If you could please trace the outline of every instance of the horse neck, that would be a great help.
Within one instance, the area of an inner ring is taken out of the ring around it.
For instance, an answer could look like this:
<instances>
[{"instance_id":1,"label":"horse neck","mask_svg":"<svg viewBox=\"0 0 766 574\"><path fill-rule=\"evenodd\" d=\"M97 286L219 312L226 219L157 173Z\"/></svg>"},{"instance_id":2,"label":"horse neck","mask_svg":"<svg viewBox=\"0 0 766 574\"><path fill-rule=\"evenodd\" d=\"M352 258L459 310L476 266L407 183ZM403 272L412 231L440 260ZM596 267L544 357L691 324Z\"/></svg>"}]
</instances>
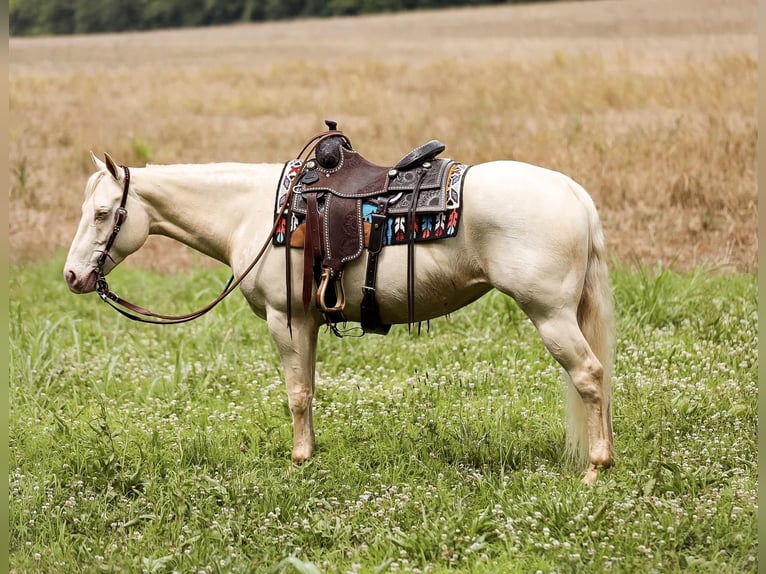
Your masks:
<instances>
[{"instance_id":1,"label":"horse neck","mask_svg":"<svg viewBox=\"0 0 766 574\"><path fill-rule=\"evenodd\" d=\"M269 223L269 218L273 218L274 197L266 198L269 188L274 194L280 166L269 164L228 164L203 164L156 166L135 169L132 173L132 188L146 206L150 220L149 233L167 236L228 265L231 259L231 242L244 225L257 224L264 218L263 226Z\"/></svg>"}]
</instances>

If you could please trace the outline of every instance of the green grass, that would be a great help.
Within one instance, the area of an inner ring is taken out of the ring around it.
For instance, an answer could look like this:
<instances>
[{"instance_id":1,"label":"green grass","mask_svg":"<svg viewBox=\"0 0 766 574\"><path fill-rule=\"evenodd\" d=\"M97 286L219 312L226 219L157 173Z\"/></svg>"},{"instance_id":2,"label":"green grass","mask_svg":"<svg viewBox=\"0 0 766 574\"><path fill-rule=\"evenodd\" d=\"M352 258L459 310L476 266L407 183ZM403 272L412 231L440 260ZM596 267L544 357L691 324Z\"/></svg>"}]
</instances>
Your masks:
<instances>
[{"instance_id":1,"label":"green grass","mask_svg":"<svg viewBox=\"0 0 766 574\"><path fill-rule=\"evenodd\" d=\"M290 464L291 425L277 356L266 327L236 295L196 322L178 326L139 325L122 318L93 296L75 296L66 291L60 261L10 271L10 565L17 572L305 572L682 572L737 572L756 571L756 479L757 327L755 278L748 275L676 274L666 270L613 271L619 321L614 405L617 463L592 489L580 485L580 472L563 462L563 396L559 369L545 352L533 327L510 300L495 292L446 319L435 320L420 338L397 326L387 337L337 338L321 334L315 412L318 446L314 459L297 469ZM129 299L169 313L191 310L212 299L228 277L225 270L163 276L120 267L109 282Z\"/></svg>"}]
</instances>

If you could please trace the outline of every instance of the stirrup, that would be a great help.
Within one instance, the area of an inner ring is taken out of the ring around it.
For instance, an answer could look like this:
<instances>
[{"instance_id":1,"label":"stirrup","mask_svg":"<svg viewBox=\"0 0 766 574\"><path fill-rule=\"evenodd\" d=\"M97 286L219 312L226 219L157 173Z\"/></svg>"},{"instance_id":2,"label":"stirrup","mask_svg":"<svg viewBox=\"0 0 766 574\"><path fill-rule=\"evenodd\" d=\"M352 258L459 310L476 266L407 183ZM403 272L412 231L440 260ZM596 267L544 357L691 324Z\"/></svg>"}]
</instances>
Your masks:
<instances>
[{"instance_id":1,"label":"stirrup","mask_svg":"<svg viewBox=\"0 0 766 574\"><path fill-rule=\"evenodd\" d=\"M322 271L321 279L317 289L316 299L318 308L324 313L342 313L345 306L345 295L341 280L342 276L339 272L336 277L334 272L330 267L325 267ZM327 289L332 280L335 294L335 304L329 308L326 303Z\"/></svg>"}]
</instances>

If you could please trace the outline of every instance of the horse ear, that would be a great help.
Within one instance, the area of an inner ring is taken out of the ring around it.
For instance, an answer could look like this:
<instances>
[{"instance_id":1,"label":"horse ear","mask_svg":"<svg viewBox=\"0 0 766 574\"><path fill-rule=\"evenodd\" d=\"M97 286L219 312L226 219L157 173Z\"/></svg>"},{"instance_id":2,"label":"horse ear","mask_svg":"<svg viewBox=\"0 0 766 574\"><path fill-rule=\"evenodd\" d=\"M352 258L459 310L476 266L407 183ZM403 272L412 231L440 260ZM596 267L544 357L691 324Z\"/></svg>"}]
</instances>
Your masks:
<instances>
[{"instance_id":1,"label":"horse ear","mask_svg":"<svg viewBox=\"0 0 766 574\"><path fill-rule=\"evenodd\" d=\"M117 180L121 179L120 178L120 171L117 165L114 161L109 155L108 153L105 153L106 167L111 175Z\"/></svg>"},{"instance_id":2,"label":"horse ear","mask_svg":"<svg viewBox=\"0 0 766 574\"><path fill-rule=\"evenodd\" d=\"M97 170L101 171L106 169L106 165L99 159L98 159L92 151L90 151L90 155L93 162Z\"/></svg>"}]
</instances>

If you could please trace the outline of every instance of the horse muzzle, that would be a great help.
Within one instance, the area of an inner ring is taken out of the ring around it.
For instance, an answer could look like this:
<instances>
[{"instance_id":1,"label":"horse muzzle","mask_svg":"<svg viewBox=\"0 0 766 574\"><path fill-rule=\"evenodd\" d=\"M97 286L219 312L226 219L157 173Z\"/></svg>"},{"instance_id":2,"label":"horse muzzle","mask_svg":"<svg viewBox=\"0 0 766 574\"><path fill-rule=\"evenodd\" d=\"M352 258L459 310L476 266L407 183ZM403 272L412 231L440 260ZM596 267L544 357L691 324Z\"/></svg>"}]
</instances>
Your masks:
<instances>
[{"instance_id":1,"label":"horse muzzle","mask_svg":"<svg viewBox=\"0 0 766 574\"><path fill-rule=\"evenodd\" d=\"M64 273L64 277L68 287L74 294L82 294L95 291L97 280L99 275L96 269L91 269L87 272L79 275L73 268L65 268Z\"/></svg>"}]
</instances>

